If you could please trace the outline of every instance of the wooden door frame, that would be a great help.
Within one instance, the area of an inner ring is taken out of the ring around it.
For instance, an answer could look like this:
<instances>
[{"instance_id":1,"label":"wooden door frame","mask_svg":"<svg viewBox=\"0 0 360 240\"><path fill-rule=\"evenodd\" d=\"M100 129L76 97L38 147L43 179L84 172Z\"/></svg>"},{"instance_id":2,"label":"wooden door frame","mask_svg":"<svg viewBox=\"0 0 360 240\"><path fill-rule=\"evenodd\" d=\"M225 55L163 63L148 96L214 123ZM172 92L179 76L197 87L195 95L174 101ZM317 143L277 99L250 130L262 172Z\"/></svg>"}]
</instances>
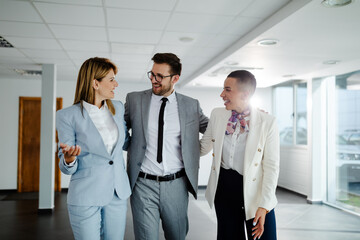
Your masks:
<instances>
[{"instance_id":1,"label":"wooden door frame","mask_svg":"<svg viewBox=\"0 0 360 240\"><path fill-rule=\"evenodd\" d=\"M23 128L22 130L23 122L23 113L24 101L29 100L39 100L41 103L41 97L19 97L19 115L18 136L18 160L17 181L17 190L18 192L22 192L21 181L22 163L21 158L22 160L22 140ZM58 149L55 154L55 191L61 191L61 172L58 164L59 160L57 155L58 151ZM56 98L56 102L58 105L59 109L62 109L63 103L63 99L61 98ZM58 142L57 131L56 133L56 143Z\"/></svg>"}]
</instances>

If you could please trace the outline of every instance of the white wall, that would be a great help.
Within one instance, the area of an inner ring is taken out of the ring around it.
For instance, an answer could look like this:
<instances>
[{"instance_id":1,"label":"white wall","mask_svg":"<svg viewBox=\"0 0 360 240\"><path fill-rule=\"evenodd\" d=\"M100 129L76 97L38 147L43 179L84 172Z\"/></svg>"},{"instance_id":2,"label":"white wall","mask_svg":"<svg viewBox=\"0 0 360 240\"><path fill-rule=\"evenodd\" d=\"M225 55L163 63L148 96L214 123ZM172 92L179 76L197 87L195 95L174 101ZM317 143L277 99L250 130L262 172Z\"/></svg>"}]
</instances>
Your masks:
<instances>
[{"instance_id":1,"label":"white wall","mask_svg":"<svg viewBox=\"0 0 360 240\"><path fill-rule=\"evenodd\" d=\"M307 196L309 191L309 187L311 179L311 175L309 171L310 165L311 164L310 160L307 146L282 146L280 152L280 169L279 180L278 185L285 188L290 190Z\"/></svg>"},{"instance_id":2,"label":"white wall","mask_svg":"<svg viewBox=\"0 0 360 240\"><path fill-rule=\"evenodd\" d=\"M19 96L25 96L40 97L41 93L41 81L28 79L0 79L0 100L3 104L0 105L0 152L2 153L0 156L0 190L17 188L17 170L18 132L18 124ZM219 96L221 92L221 88L213 88L185 87L176 91L198 99L205 115L209 116L213 108L223 106L223 102ZM70 106L73 102L76 83L75 81L63 81L59 80L57 84L57 97L63 97L63 108ZM145 90L149 88L151 84L146 81L143 83L121 83L117 89L115 98L124 102L128 92ZM259 98L259 107L271 113L272 109L271 105L272 91L269 89L258 89L254 97ZM211 163L211 159L210 154L201 158L199 180L199 185L206 185L210 171ZM69 183L69 176L62 174L62 180L61 187L66 188Z\"/></svg>"}]
</instances>

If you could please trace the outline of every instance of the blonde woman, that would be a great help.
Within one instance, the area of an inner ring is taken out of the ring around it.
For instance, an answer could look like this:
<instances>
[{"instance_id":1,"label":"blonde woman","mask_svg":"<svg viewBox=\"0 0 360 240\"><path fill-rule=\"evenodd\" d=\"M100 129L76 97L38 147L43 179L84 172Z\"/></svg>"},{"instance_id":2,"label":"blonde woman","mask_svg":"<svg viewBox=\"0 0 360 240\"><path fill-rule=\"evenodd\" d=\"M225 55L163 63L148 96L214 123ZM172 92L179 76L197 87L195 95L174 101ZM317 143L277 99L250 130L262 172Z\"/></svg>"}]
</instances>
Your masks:
<instances>
[{"instance_id":1,"label":"blonde woman","mask_svg":"<svg viewBox=\"0 0 360 240\"><path fill-rule=\"evenodd\" d=\"M58 132L59 144L60 169L65 174L71 175L67 200L69 217L75 239L97 240L101 239L124 239L127 205L127 200L131 192L123 157L123 148L127 147L128 142L127 131L124 119L124 108L122 102L110 100L114 97L114 91L118 84L115 79L117 68L109 59L96 57L86 60L82 65L78 75L74 105L57 112L56 119L56 127Z\"/></svg>"},{"instance_id":2,"label":"blonde woman","mask_svg":"<svg viewBox=\"0 0 360 240\"><path fill-rule=\"evenodd\" d=\"M211 207L215 205L218 224L218 239L224 240L231 239L246 239L246 235L252 239L276 240L276 225L274 209L277 203L275 192L277 184L279 171L279 136L275 118L265 113L250 107L249 102L256 88L256 79L249 71L239 70L229 74L224 83L224 89L220 96L224 100L225 108L217 108L212 111L208 127L201 141L201 154L205 155L213 149L213 162L206 193L206 197ZM246 229L243 227L246 222Z\"/></svg>"}]
</instances>

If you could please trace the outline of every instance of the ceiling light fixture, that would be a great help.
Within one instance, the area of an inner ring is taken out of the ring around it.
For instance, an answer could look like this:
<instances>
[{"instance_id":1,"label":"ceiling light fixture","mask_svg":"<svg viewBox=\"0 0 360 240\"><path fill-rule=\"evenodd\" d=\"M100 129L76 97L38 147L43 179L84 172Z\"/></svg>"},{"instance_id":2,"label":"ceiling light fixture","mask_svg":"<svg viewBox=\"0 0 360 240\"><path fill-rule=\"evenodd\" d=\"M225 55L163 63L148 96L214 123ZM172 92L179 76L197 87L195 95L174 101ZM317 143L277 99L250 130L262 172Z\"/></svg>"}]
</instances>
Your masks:
<instances>
[{"instance_id":1,"label":"ceiling light fixture","mask_svg":"<svg viewBox=\"0 0 360 240\"><path fill-rule=\"evenodd\" d=\"M264 39L257 42L257 44L261 46L270 46L277 45L279 41L275 39Z\"/></svg>"},{"instance_id":2,"label":"ceiling light fixture","mask_svg":"<svg viewBox=\"0 0 360 240\"><path fill-rule=\"evenodd\" d=\"M352 0L324 0L320 3L324 6L327 7L340 7L348 5L352 3Z\"/></svg>"},{"instance_id":3,"label":"ceiling light fixture","mask_svg":"<svg viewBox=\"0 0 360 240\"><path fill-rule=\"evenodd\" d=\"M324 61L323 64L328 65L334 65L339 63L341 61L337 60L326 60L328 61Z\"/></svg>"},{"instance_id":4,"label":"ceiling light fixture","mask_svg":"<svg viewBox=\"0 0 360 240\"><path fill-rule=\"evenodd\" d=\"M282 76L284 78L291 78L295 76L294 74L287 74Z\"/></svg>"},{"instance_id":5,"label":"ceiling light fixture","mask_svg":"<svg viewBox=\"0 0 360 240\"><path fill-rule=\"evenodd\" d=\"M15 72L23 76L40 76L42 75L42 71L40 70L30 70L18 69L14 69Z\"/></svg>"},{"instance_id":6,"label":"ceiling light fixture","mask_svg":"<svg viewBox=\"0 0 360 240\"><path fill-rule=\"evenodd\" d=\"M6 39L0 36L0 47L3 48L14 48L12 44L7 41Z\"/></svg>"},{"instance_id":7,"label":"ceiling light fixture","mask_svg":"<svg viewBox=\"0 0 360 240\"><path fill-rule=\"evenodd\" d=\"M185 42L186 43L194 41L194 38L190 37L181 37L178 39L182 42Z\"/></svg>"},{"instance_id":8,"label":"ceiling light fixture","mask_svg":"<svg viewBox=\"0 0 360 240\"><path fill-rule=\"evenodd\" d=\"M226 65L231 66L235 66L239 64L238 62L234 61L229 61L225 62Z\"/></svg>"}]
</instances>

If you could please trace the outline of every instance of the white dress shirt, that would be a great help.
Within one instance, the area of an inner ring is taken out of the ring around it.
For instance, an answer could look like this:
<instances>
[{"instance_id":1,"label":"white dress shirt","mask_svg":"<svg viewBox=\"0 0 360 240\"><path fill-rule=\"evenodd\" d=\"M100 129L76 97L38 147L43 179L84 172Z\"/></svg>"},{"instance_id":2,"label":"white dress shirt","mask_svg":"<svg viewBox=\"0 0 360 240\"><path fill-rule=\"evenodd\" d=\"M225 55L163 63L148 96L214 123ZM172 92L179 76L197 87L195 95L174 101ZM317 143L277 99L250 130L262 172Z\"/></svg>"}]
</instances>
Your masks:
<instances>
[{"instance_id":1,"label":"white dress shirt","mask_svg":"<svg viewBox=\"0 0 360 240\"><path fill-rule=\"evenodd\" d=\"M223 145L222 157L221 166L222 167L226 169L232 169L236 171L243 176L244 161L246 142L248 134L247 130L242 133L240 133L240 123L238 122L235 129L234 133L229 135L225 135Z\"/></svg>"},{"instance_id":2,"label":"white dress shirt","mask_svg":"<svg viewBox=\"0 0 360 240\"><path fill-rule=\"evenodd\" d=\"M89 115L91 119L98 131L103 141L107 151L111 156L114 147L118 140L118 135L119 135L117 126L109 109L105 101L101 108L83 101L83 106ZM66 166L73 166L76 160L68 164L65 162Z\"/></svg>"},{"instance_id":3,"label":"white dress shirt","mask_svg":"<svg viewBox=\"0 0 360 240\"><path fill-rule=\"evenodd\" d=\"M175 91L171 95L167 97L168 100L166 104L164 113L163 144L163 154L162 152L163 159L161 163L157 162L158 127L159 114L163 96L159 96L152 94L149 112L148 127L148 132L146 133L148 137L148 141L144 160L141 167L142 172L158 176L162 176L175 173L181 170L184 166L182 158L180 140L181 142L180 123L177 101Z\"/></svg>"}]
</instances>

